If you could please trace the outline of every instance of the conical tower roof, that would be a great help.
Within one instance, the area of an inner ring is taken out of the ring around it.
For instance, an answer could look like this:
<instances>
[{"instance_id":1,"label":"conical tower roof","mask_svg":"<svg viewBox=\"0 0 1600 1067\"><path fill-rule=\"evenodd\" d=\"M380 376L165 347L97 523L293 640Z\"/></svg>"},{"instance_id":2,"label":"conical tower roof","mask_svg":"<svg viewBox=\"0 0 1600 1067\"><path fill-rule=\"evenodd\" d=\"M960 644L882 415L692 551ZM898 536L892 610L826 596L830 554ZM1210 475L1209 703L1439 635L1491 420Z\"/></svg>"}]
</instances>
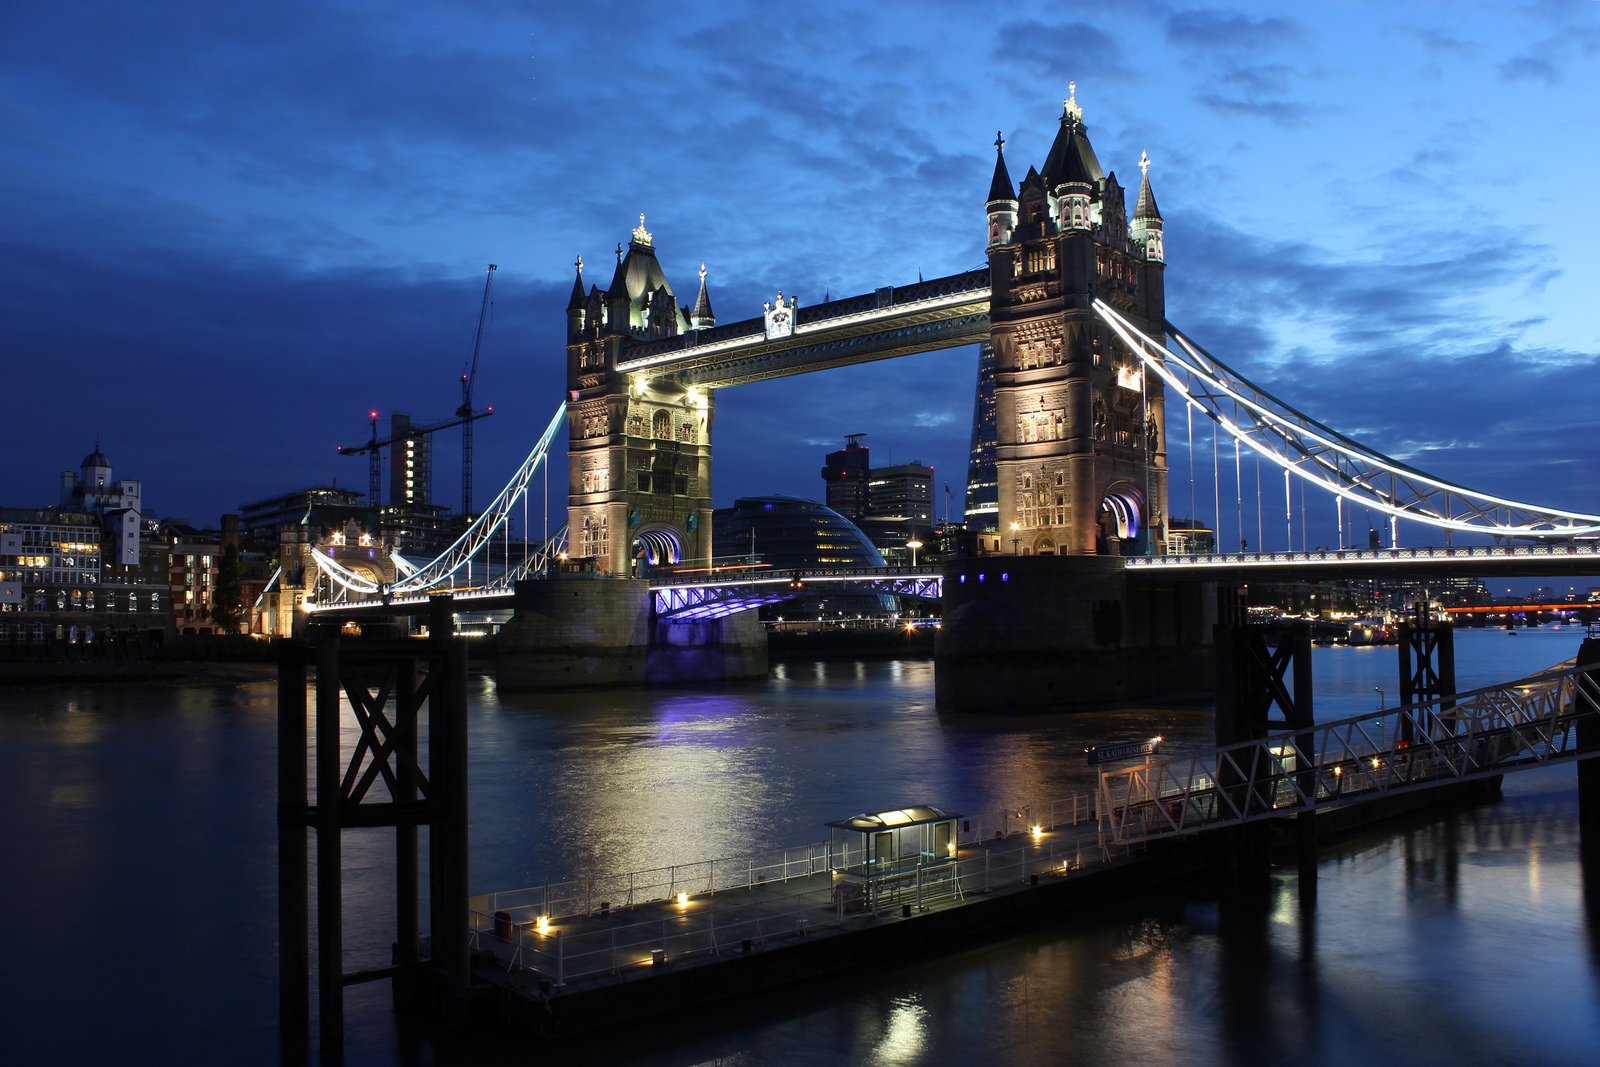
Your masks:
<instances>
[{"instance_id":1,"label":"conical tower roof","mask_svg":"<svg viewBox=\"0 0 1600 1067\"><path fill-rule=\"evenodd\" d=\"M1147 153L1142 153L1140 163L1142 177L1134 214L1134 219L1147 220L1162 220L1151 186L1148 176L1149 159Z\"/></svg>"},{"instance_id":2,"label":"conical tower roof","mask_svg":"<svg viewBox=\"0 0 1600 1067\"><path fill-rule=\"evenodd\" d=\"M988 196L988 203L1016 202L1016 189L1009 176L1003 155L1004 137L998 130L995 144L997 155L991 186Z\"/></svg>"},{"instance_id":3,"label":"conical tower roof","mask_svg":"<svg viewBox=\"0 0 1600 1067\"><path fill-rule=\"evenodd\" d=\"M582 259L580 255L575 261L576 275L567 310L575 310L583 308L585 301L585 294L583 286L582 265Z\"/></svg>"},{"instance_id":4,"label":"conical tower roof","mask_svg":"<svg viewBox=\"0 0 1600 1067\"><path fill-rule=\"evenodd\" d=\"M698 293L692 313L692 321L694 328L705 328L715 325L715 318L709 298L706 279L707 273L705 265L701 264L699 273L700 281Z\"/></svg>"},{"instance_id":5,"label":"conical tower roof","mask_svg":"<svg viewBox=\"0 0 1600 1067\"><path fill-rule=\"evenodd\" d=\"M1069 183L1095 184L1104 178L1104 172L1090 144L1082 120L1082 110L1075 101L1075 82L1070 84L1071 94L1063 103L1063 110L1057 135L1047 156L1042 172L1049 188Z\"/></svg>"}]
</instances>

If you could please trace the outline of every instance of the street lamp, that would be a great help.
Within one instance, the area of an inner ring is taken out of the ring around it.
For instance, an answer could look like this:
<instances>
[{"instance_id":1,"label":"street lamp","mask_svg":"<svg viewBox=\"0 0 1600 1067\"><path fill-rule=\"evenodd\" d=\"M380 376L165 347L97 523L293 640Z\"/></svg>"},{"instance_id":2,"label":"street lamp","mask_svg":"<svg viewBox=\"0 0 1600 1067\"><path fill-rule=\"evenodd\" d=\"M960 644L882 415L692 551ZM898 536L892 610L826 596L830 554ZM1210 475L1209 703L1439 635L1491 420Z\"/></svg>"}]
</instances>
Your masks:
<instances>
[{"instance_id":1,"label":"street lamp","mask_svg":"<svg viewBox=\"0 0 1600 1067\"><path fill-rule=\"evenodd\" d=\"M1019 554L1020 539L1020 523L1013 521L1010 526L1012 534L1013 552L1014 555Z\"/></svg>"},{"instance_id":2,"label":"street lamp","mask_svg":"<svg viewBox=\"0 0 1600 1067\"><path fill-rule=\"evenodd\" d=\"M1378 710L1383 711L1385 703L1384 691L1381 687L1374 687L1374 692L1378 694Z\"/></svg>"},{"instance_id":3,"label":"street lamp","mask_svg":"<svg viewBox=\"0 0 1600 1067\"><path fill-rule=\"evenodd\" d=\"M911 539L906 543L907 547L911 552L911 566L915 569L917 562L916 552L923 546L922 541L915 539Z\"/></svg>"}]
</instances>

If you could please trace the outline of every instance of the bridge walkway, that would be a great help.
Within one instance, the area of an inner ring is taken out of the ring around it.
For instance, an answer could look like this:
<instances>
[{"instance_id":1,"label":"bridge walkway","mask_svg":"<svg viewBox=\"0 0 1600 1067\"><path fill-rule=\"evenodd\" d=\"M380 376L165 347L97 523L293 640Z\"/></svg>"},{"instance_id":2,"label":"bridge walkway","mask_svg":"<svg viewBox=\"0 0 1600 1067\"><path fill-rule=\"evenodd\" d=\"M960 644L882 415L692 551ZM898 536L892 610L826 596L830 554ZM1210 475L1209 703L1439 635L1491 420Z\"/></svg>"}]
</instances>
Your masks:
<instances>
[{"instance_id":1,"label":"bridge walkway","mask_svg":"<svg viewBox=\"0 0 1600 1067\"><path fill-rule=\"evenodd\" d=\"M1281 733L1208 752L1102 773L1096 806L1103 832L1118 845L1131 845L1375 799L1382 796L1495 777L1522 770L1600 756L1600 749L1579 750L1576 730L1582 723L1600 721L1595 688L1582 682L1597 665L1581 667L1568 663L1519 681L1436 700L1318 725L1314 729Z\"/></svg>"}]
</instances>

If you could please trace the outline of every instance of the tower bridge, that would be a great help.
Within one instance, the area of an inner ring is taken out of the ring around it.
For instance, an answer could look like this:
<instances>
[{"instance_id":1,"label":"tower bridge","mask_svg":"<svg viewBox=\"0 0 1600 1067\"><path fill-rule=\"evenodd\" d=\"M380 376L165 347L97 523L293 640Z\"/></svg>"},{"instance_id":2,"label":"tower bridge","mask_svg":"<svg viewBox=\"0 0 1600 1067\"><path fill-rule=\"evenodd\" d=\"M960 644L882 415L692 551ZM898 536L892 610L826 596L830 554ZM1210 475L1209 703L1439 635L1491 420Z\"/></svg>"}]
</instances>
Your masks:
<instances>
[{"instance_id":1,"label":"tower bridge","mask_svg":"<svg viewBox=\"0 0 1600 1067\"><path fill-rule=\"evenodd\" d=\"M944 618L938 667L958 706L1058 706L1067 692L1088 703L1131 698L1209 675L1216 599L1200 590L1258 577L1573 575L1600 571L1600 516L1500 498L1434 477L1313 419L1233 369L1166 319L1164 233L1145 155L1132 211L1123 185L1094 151L1073 89L1045 159L1015 182L999 135L985 207L986 266L807 306L779 291L758 314L719 324L703 265L694 301L679 303L642 215L604 286L587 281L580 257L566 313L566 395L537 445L485 513L446 554L424 564L367 559L305 539L285 587L311 614L402 610L438 591L518 609L502 648L605 646L627 659L640 647L677 649L674 670L764 670L764 656L730 653L689 669L684 648L729 649L762 641L747 609L800 592L779 581L641 582L630 574L712 561L713 421L723 389L985 340L993 351L1000 554L950 563L897 593L940 596ZM1210 445L1212 514L1221 541L1225 447L1233 448L1231 485L1240 552L1173 556L1169 452L1188 456L1191 526L1199 508L1194 459ZM527 494L563 425L568 439L565 538L530 537ZM1307 548L1307 493L1338 516L1339 543L1331 550ZM1301 551L1259 552L1280 473L1284 544L1294 546L1297 488ZM1372 550L1349 550L1344 530L1358 512L1387 528L1387 545L1374 527ZM559 549L603 583L543 582ZM1255 553L1247 552L1243 456L1256 465ZM882 589L908 576L860 575L845 580ZM651 674L592 674L595 684Z\"/></svg>"}]
</instances>

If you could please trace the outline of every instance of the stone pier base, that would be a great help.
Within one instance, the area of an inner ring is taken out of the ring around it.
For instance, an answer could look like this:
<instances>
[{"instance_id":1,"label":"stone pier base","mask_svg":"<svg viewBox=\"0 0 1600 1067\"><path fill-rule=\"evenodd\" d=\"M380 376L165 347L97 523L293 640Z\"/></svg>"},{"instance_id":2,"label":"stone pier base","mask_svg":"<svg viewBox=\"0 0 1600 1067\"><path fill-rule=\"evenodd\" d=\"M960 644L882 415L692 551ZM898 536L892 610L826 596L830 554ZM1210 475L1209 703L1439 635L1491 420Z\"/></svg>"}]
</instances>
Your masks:
<instances>
[{"instance_id":1,"label":"stone pier base","mask_svg":"<svg viewBox=\"0 0 1600 1067\"><path fill-rule=\"evenodd\" d=\"M1089 710L1146 701L1209 697L1214 687L1212 631L1216 615L1213 585L1128 578L1119 557L993 556L947 563L943 589L944 621L936 646L936 694L938 709L950 712L1009 713Z\"/></svg>"},{"instance_id":2,"label":"stone pier base","mask_svg":"<svg viewBox=\"0 0 1600 1067\"><path fill-rule=\"evenodd\" d=\"M714 621L663 623L652 619L647 581L576 574L517 584L514 618L501 630L497 643L499 685L509 689L538 689L702 682L764 677L767 670L766 634L752 611Z\"/></svg>"}]
</instances>

